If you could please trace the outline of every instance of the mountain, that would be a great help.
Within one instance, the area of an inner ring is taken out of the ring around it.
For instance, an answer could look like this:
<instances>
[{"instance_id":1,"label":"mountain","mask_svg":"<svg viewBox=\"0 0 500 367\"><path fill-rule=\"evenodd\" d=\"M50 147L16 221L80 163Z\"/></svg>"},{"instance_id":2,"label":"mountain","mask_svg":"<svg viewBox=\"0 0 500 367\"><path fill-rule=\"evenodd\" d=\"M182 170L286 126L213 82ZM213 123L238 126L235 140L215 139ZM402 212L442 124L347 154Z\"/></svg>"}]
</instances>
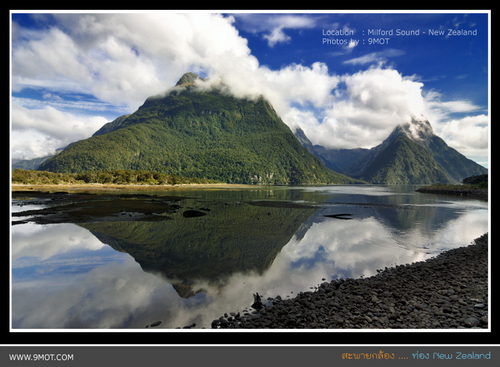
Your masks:
<instances>
[{"instance_id":1,"label":"mountain","mask_svg":"<svg viewBox=\"0 0 500 367\"><path fill-rule=\"evenodd\" d=\"M13 159L12 162L12 169L21 168L19 169L30 170L37 169L41 163L53 156L52 155L48 155L43 157L25 160L17 159Z\"/></svg>"},{"instance_id":2,"label":"mountain","mask_svg":"<svg viewBox=\"0 0 500 367\"><path fill-rule=\"evenodd\" d=\"M306 136L302 129L298 128L295 133L295 135L301 144L311 153L317 156L322 162L326 167L334 171L342 173L342 169L330 159L323 159L322 155L317 153L323 147L318 146L314 146L310 140Z\"/></svg>"},{"instance_id":3,"label":"mountain","mask_svg":"<svg viewBox=\"0 0 500 367\"><path fill-rule=\"evenodd\" d=\"M445 183L456 183L461 182L463 178L473 175L487 174L487 169L467 158L446 144L444 140L435 135L429 122L424 119L413 119L411 122L397 126L389 136L379 145L370 149L328 149L318 145L304 144L305 132L296 130L296 134L307 149L321 159L326 167L335 167L338 172L373 183L382 184L410 184Z\"/></svg>"},{"instance_id":4,"label":"mountain","mask_svg":"<svg viewBox=\"0 0 500 367\"><path fill-rule=\"evenodd\" d=\"M465 178L470 176L487 174L489 172L486 168L467 158L454 149L448 146L442 139L437 136L433 136L429 141L427 147L432 153L434 158L440 167L448 173L452 179L452 181L460 183Z\"/></svg>"},{"instance_id":5,"label":"mountain","mask_svg":"<svg viewBox=\"0 0 500 367\"><path fill-rule=\"evenodd\" d=\"M158 221L99 221L77 224L89 230L101 241L120 251L129 253L141 267L145 271L159 274L177 286L176 290L184 297L195 295L201 282L217 288L226 283L228 278L234 273L263 273L270 267L278 253L289 241L304 221L314 213L315 209L309 206L290 208L254 205L246 202L230 202L206 201L203 205L208 205L210 210L207 215L194 218L185 218L182 213L186 207L199 205L198 199L184 199L175 202L182 207L178 212L169 213L169 219Z\"/></svg>"},{"instance_id":6,"label":"mountain","mask_svg":"<svg viewBox=\"0 0 500 367\"><path fill-rule=\"evenodd\" d=\"M41 163L50 158L61 151L66 148L58 148L54 154L51 154L43 157L28 159L12 159L12 166L11 164L12 169L16 169L17 168L27 170L37 170Z\"/></svg>"},{"instance_id":7,"label":"mountain","mask_svg":"<svg viewBox=\"0 0 500 367\"><path fill-rule=\"evenodd\" d=\"M208 89L197 84L204 81L194 73L185 73L175 86L162 95L149 97L137 111L129 115L124 115L105 125L89 138L73 143L58 154L42 163L38 169L56 172L80 172L92 170L119 169L145 170L185 176L213 179L229 183L289 184L312 184L345 183L355 180L326 168L317 157L307 151L277 114L269 102L262 97L254 99L237 98L226 92L227 88L222 84Z\"/></svg>"},{"instance_id":8,"label":"mountain","mask_svg":"<svg viewBox=\"0 0 500 367\"><path fill-rule=\"evenodd\" d=\"M398 134L387 146L378 153L362 172L361 176L368 181L374 183L399 184L421 183L450 182L450 178L437 164L434 160L430 151L421 145L417 144L404 134Z\"/></svg>"}]
</instances>

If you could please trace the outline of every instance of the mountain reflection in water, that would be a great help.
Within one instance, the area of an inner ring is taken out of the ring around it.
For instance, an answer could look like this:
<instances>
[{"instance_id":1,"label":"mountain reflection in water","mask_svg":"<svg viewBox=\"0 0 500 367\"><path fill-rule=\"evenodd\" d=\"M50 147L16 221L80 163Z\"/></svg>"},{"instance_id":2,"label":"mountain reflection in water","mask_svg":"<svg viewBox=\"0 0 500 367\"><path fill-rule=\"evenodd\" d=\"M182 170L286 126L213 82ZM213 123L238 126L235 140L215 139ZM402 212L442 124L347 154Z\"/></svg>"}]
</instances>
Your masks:
<instances>
[{"instance_id":1,"label":"mountain reflection in water","mask_svg":"<svg viewBox=\"0 0 500 367\"><path fill-rule=\"evenodd\" d=\"M193 288L200 281L207 282L211 285L221 285L235 272L253 272L261 274L270 267L276 256L301 225L314 211L310 208L289 208L266 206L257 206L239 202L226 203L216 202L211 204L205 202L207 215L193 218L185 218L179 213L173 215L171 220L148 222L103 222L79 224L89 230L101 241L120 251L127 252L139 263L144 271L161 274L172 283L181 297L187 298L202 290Z\"/></svg>"},{"instance_id":2,"label":"mountain reflection in water","mask_svg":"<svg viewBox=\"0 0 500 367\"><path fill-rule=\"evenodd\" d=\"M158 320L162 321L160 328L175 328L196 323L197 327L210 327L211 321L225 312L248 309L253 300L252 293L258 292L263 298L279 296L286 297L312 288L324 279L369 276L386 266L423 260L449 248L467 245L475 238L488 231L488 203L478 201L414 193L414 187L359 186L335 186L302 188L264 188L248 190L186 191L179 200L179 210L161 221L96 221L76 224L17 225L12 228L12 266L13 280L12 303L12 324L14 328L142 328ZM350 213L352 220L341 220L324 215ZM206 214L198 217L183 217L185 210L195 210Z\"/></svg>"}]
</instances>

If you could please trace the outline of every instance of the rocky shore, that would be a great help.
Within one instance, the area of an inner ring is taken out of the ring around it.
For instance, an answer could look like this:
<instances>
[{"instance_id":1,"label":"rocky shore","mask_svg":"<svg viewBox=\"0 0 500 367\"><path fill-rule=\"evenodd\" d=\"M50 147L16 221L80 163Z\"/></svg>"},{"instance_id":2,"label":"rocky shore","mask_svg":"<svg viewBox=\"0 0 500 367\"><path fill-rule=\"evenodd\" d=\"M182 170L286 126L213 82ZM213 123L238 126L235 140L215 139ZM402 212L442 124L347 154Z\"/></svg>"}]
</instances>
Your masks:
<instances>
[{"instance_id":1,"label":"rocky shore","mask_svg":"<svg viewBox=\"0 0 500 367\"><path fill-rule=\"evenodd\" d=\"M488 233L476 239L470 246L449 250L429 260L377 270L378 274L369 278L357 279L340 279L322 283L315 292L302 292L292 299L283 299L279 296L255 303L245 311L227 313L212 322L212 329L240 328L265 329L315 328L352 329L423 329L488 328Z\"/></svg>"}]
</instances>

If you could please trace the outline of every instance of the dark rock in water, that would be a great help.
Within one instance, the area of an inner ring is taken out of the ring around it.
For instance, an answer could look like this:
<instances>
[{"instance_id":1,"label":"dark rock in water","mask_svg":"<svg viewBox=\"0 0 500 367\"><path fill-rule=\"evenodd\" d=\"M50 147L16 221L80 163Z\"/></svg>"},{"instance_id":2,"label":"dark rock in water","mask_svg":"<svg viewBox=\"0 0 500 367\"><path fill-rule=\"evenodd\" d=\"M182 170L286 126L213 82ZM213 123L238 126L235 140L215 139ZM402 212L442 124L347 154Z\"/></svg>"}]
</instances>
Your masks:
<instances>
[{"instance_id":1,"label":"dark rock in water","mask_svg":"<svg viewBox=\"0 0 500 367\"><path fill-rule=\"evenodd\" d=\"M347 213L341 213L343 214L338 214L322 215L325 217L338 219L347 220L353 219L351 218L345 218L349 216L349 217L353 215L348 213Z\"/></svg>"},{"instance_id":2,"label":"dark rock in water","mask_svg":"<svg viewBox=\"0 0 500 367\"><path fill-rule=\"evenodd\" d=\"M261 301L261 297L259 296L258 292L255 294L253 294L254 299L254 303L250 306L256 310L259 310L263 308L263 305Z\"/></svg>"},{"instance_id":3,"label":"dark rock in water","mask_svg":"<svg viewBox=\"0 0 500 367\"><path fill-rule=\"evenodd\" d=\"M162 324L162 321L157 321L153 323L146 327L156 327Z\"/></svg>"},{"instance_id":4,"label":"dark rock in water","mask_svg":"<svg viewBox=\"0 0 500 367\"><path fill-rule=\"evenodd\" d=\"M200 211L194 210L187 210L183 212L183 216L184 218L188 218L199 217L207 215L207 214Z\"/></svg>"}]
</instances>

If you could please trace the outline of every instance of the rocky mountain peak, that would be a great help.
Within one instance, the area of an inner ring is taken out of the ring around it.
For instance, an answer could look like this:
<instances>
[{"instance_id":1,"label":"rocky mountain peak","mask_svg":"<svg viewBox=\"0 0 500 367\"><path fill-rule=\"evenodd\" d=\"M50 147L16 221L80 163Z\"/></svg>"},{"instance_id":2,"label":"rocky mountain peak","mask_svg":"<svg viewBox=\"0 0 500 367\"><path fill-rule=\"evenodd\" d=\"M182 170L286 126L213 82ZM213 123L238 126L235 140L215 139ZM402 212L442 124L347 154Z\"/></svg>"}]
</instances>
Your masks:
<instances>
[{"instance_id":1,"label":"rocky mountain peak","mask_svg":"<svg viewBox=\"0 0 500 367\"><path fill-rule=\"evenodd\" d=\"M188 72L182 75L182 76L176 84L176 86L187 86L192 85L194 84L196 80L205 80L205 79L192 72Z\"/></svg>"},{"instance_id":2,"label":"rocky mountain peak","mask_svg":"<svg viewBox=\"0 0 500 367\"><path fill-rule=\"evenodd\" d=\"M423 118L412 118L411 122L404 124L400 126L402 132L403 132L411 139L417 142L430 139L434 134L432 127L428 120L422 117Z\"/></svg>"}]
</instances>

